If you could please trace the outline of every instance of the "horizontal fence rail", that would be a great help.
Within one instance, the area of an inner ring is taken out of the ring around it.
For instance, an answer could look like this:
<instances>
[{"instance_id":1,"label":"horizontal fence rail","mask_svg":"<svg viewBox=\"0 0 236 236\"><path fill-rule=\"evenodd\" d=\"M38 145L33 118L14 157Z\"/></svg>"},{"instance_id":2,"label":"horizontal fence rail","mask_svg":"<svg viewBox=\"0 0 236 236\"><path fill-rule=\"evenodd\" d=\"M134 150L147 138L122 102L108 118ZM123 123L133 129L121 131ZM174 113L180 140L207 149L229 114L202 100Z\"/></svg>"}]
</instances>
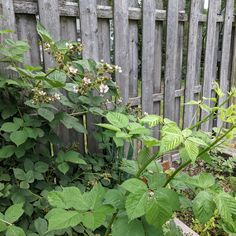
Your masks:
<instances>
[{"instance_id":1,"label":"horizontal fence rail","mask_svg":"<svg viewBox=\"0 0 236 236\"><path fill-rule=\"evenodd\" d=\"M3 16L0 21L3 28L15 30L9 37L15 39L26 40L32 47L25 57L26 62L34 66L41 65L45 68L52 66L53 62L49 55L43 53L39 45L39 40L36 30L37 18L46 27L56 40L67 40L71 41L80 40L86 45L83 57L117 64L122 67L122 73L116 75L115 78L120 87L124 102L129 103L134 107L141 106L143 112L153 113L173 119L182 127L188 127L191 123L203 118L206 112L199 114L193 106L182 105L191 100L198 100L203 96L207 97L215 96L213 90L214 86L213 82L217 81L224 92L236 85L236 37L234 9L234 0L227 0L223 7L221 0L209 0L209 8L204 10L204 0L170 0L166 1L158 0L133 0L50 0L0 0L0 12ZM78 138L82 149L84 145L84 137L75 134L71 135L61 130L60 136L68 143ZM205 131L211 131L213 126L219 125L220 121L211 120L202 127ZM87 116L87 127L91 133L95 128L92 123L98 122ZM90 151L97 151L94 139L89 136L88 143ZM157 128L153 135L159 136Z\"/></svg>"}]
</instances>

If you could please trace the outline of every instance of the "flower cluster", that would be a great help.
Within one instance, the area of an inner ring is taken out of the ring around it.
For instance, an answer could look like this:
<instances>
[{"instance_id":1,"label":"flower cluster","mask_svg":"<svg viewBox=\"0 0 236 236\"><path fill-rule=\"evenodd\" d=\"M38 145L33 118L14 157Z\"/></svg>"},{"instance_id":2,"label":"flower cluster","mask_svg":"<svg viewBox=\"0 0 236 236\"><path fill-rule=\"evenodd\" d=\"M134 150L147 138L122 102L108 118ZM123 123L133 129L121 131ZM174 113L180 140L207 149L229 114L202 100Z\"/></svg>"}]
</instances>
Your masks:
<instances>
[{"instance_id":1,"label":"flower cluster","mask_svg":"<svg viewBox=\"0 0 236 236\"><path fill-rule=\"evenodd\" d=\"M98 73L99 75L108 74L114 74L112 73L117 72L122 73L122 71L121 67L117 66L118 65L113 65L106 63L105 64L103 60L101 60L101 64L100 62L98 68Z\"/></svg>"},{"instance_id":2,"label":"flower cluster","mask_svg":"<svg viewBox=\"0 0 236 236\"><path fill-rule=\"evenodd\" d=\"M58 93L54 93L56 94L50 95L48 94L40 88L37 87L32 89L33 95L32 102L33 104L44 103L48 103L56 101L59 101L61 99L61 95Z\"/></svg>"},{"instance_id":3,"label":"flower cluster","mask_svg":"<svg viewBox=\"0 0 236 236\"><path fill-rule=\"evenodd\" d=\"M79 52L81 52L83 50L83 46L80 42L74 43L68 42L66 43L66 47L67 49L69 54L73 54Z\"/></svg>"}]
</instances>

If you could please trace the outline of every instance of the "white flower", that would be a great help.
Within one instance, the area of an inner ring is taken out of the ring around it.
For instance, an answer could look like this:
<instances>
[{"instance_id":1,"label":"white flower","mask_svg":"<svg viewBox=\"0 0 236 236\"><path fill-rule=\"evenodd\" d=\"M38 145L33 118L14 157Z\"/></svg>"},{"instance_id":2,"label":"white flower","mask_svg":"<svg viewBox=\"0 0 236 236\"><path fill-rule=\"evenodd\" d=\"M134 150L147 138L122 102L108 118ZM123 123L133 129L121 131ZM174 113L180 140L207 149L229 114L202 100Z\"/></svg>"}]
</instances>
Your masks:
<instances>
[{"instance_id":1,"label":"white flower","mask_svg":"<svg viewBox=\"0 0 236 236\"><path fill-rule=\"evenodd\" d=\"M146 112L144 112L144 116L147 116L149 114Z\"/></svg>"},{"instance_id":2,"label":"white flower","mask_svg":"<svg viewBox=\"0 0 236 236\"><path fill-rule=\"evenodd\" d=\"M115 67L116 68L114 69L120 73L122 73L122 71L121 67L120 67L116 65Z\"/></svg>"},{"instance_id":3,"label":"white flower","mask_svg":"<svg viewBox=\"0 0 236 236\"><path fill-rule=\"evenodd\" d=\"M66 46L69 50L73 49L73 47L74 47L72 43L68 43L67 41Z\"/></svg>"},{"instance_id":4,"label":"white flower","mask_svg":"<svg viewBox=\"0 0 236 236\"><path fill-rule=\"evenodd\" d=\"M75 84L73 87L73 91L74 93L78 93L78 88Z\"/></svg>"},{"instance_id":5,"label":"white flower","mask_svg":"<svg viewBox=\"0 0 236 236\"><path fill-rule=\"evenodd\" d=\"M78 69L77 69L72 66L69 67L69 72L74 75L76 75L76 74L78 71Z\"/></svg>"},{"instance_id":6,"label":"white flower","mask_svg":"<svg viewBox=\"0 0 236 236\"><path fill-rule=\"evenodd\" d=\"M54 96L54 97L56 100L60 100L61 99L61 95L59 93L55 93Z\"/></svg>"},{"instance_id":7,"label":"white flower","mask_svg":"<svg viewBox=\"0 0 236 236\"><path fill-rule=\"evenodd\" d=\"M100 93L104 94L108 92L109 88L107 85L101 84L99 88L100 89Z\"/></svg>"},{"instance_id":8,"label":"white flower","mask_svg":"<svg viewBox=\"0 0 236 236\"><path fill-rule=\"evenodd\" d=\"M37 92L40 94L38 95L45 96L46 94L46 92L45 92L41 90L42 91Z\"/></svg>"},{"instance_id":9,"label":"white flower","mask_svg":"<svg viewBox=\"0 0 236 236\"><path fill-rule=\"evenodd\" d=\"M84 77L83 80L84 83L88 85L89 84L91 84L91 79L90 79L86 77Z\"/></svg>"},{"instance_id":10,"label":"white flower","mask_svg":"<svg viewBox=\"0 0 236 236\"><path fill-rule=\"evenodd\" d=\"M122 103L123 99L121 96L118 100L119 103Z\"/></svg>"},{"instance_id":11,"label":"white flower","mask_svg":"<svg viewBox=\"0 0 236 236\"><path fill-rule=\"evenodd\" d=\"M104 63L104 61L105 60L101 59L101 63Z\"/></svg>"},{"instance_id":12,"label":"white flower","mask_svg":"<svg viewBox=\"0 0 236 236\"><path fill-rule=\"evenodd\" d=\"M149 198L153 198L155 194L153 191L151 191L148 193L149 197Z\"/></svg>"}]
</instances>

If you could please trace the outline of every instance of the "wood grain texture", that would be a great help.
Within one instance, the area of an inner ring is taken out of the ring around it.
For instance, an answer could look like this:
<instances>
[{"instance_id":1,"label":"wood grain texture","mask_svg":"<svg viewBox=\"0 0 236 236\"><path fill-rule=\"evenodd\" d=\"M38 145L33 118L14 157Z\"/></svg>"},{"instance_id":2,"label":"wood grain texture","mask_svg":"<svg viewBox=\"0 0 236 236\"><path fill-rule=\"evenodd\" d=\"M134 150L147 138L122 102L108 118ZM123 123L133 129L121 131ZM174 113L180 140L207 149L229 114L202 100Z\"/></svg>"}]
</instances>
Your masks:
<instances>
[{"instance_id":1,"label":"wood grain texture","mask_svg":"<svg viewBox=\"0 0 236 236\"><path fill-rule=\"evenodd\" d=\"M80 24L82 43L84 44L83 57L85 59L92 59L98 61L99 59L99 55L98 32L97 9L97 1L95 0L80 0ZM90 153L99 153L98 145L94 137L94 135L96 131L96 124L101 122L93 117L89 115L87 115L87 126L88 134L87 138L88 142L88 149Z\"/></svg>"},{"instance_id":2,"label":"wood grain texture","mask_svg":"<svg viewBox=\"0 0 236 236\"><path fill-rule=\"evenodd\" d=\"M60 23L59 8L58 1L56 0L41 0L39 1L38 2L38 6L40 21L45 28L49 31L55 41L59 41L60 39ZM43 53L44 61L44 65L45 69L47 69L54 66L55 63L54 62L53 58L45 52Z\"/></svg>"},{"instance_id":3,"label":"wood grain texture","mask_svg":"<svg viewBox=\"0 0 236 236\"><path fill-rule=\"evenodd\" d=\"M115 78L121 92L123 100L123 103L127 103L129 98L129 32L128 11L128 1L126 0L114 0L114 33L115 37L114 41L115 47L115 64L121 67L122 69L122 73L117 72Z\"/></svg>"},{"instance_id":4,"label":"wood grain texture","mask_svg":"<svg viewBox=\"0 0 236 236\"><path fill-rule=\"evenodd\" d=\"M222 54L221 59L220 78L220 87L221 89L226 95L221 98L219 98L219 104L220 104L224 101L226 96L229 89L230 81L229 75L230 55L231 44L233 16L234 12L234 1L232 0L228 0L226 3L225 13L225 17L223 35ZM221 120L217 120L217 125L219 128L222 124ZM227 107L227 104L224 106Z\"/></svg>"},{"instance_id":5,"label":"wood grain texture","mask_svg":"<svg viewBox=\"0 0 236 236\"><path fill-rule=\"evenodd\" d=\"M28 43L30 47L30 49L25 55L25 63L34 66L41 66L40 52L39 47L39 39L38 34L36 28L36 17L37 16L28 14L28 15L21 14L17 14L16 16L16 20L17 30L18 39L24 41Z\"/></svg>"},{"instance_id":6,"label":"wood grain texture","mask_svg":"<svg viewBox=\"0 0 236 236\"><path fill-rule=\"evenodd\" d=\"M206 98L210 98L212 95L212 86L213 82L216 78L216 59L217 61L216 54L216 46L218 46L218 34L217 19L216 21L218 11L220 6L221 0L210 0L209 4L208 19L207 30L206 49L205 54L204 75L203 90L202 95ZM202 127L203 130L208 131L212 129L212 120L209 120L209 121L203 124ZM207 112L203 111L202 110L201 118L204 118L207 114ZM206 101L207 106L211 106L211 102L210 101Z\"/></svg>"},{"instance_id":7,"label":"wood grain texture","mask_svg":"<svg viewBox=\"0 0 236 236\"><path fill-rule=\"evenodd\" d=\"M234 37L232 49L232 55L233 53L232 60L232 66L231 70L230 83L232 88L235 87L236 89L236 30L234 26L234 30L233 37ZM232 104L236 104L236 98L233 98L231 102Z\"/></svg>"},{"instance_id":8,"label":"wood grain texture","mask_svg":"<svg viewBox=\"0 0 236 236\"><path fill-rule=\"evenodd\" d=\"M130 20L129 23L129 69L129 97L136 97L138 94L138 48L138 21ZM130 0L129 3L129 7L135 8L139 8L138 0Z\"/></svg>"},{"instance_id":9,"label":"wood grain texture","mask_svg":"<svg viewBox=\"0 0 236 236\"><path fill-rule=\"evenodd\" d=\"M173 120L175 119L175 99L174 95L175 87L176 65L177 59L178 34L178 18L179 0L169 0L168 4L167 25L167 29L166 50L166 58L165 79L165 97L164 102L165 104L164 109L164 113L165 117L170 119Z\"/></svg>"},{"instance_id":10,"label":"wood grain texture","mask_svg":"<svg viewBox=\"0 0 236 236\"><path fill-rule=\"evenodd\" d=\"M153 87L154 68L155 58L154 54L155 52L155 30L156 26L155 21L155 14L156 4L155 0L145 0L147 1L143 1L143 24L142 31L143 29L142 44L142 112L153 113L153 99L152 101Z\"/></svg>"},{"instance_id":11,"label":"wood grain texture","mask_svg":"<svg viewBox=\"0 0 236 236\"><path fill-rule=\"evenodd\" d=\"M191 4L191 12L189 26L189 38L188 45L187 68L186 86L185 95L185 103L189 103L188 102L195 99L195 95L192 89L199 79L199 73L200 69L201 57L202 34L201 27L199 24L199 14L202 10L203 9L202 5L204 4L203 0L201 1L197 0L193 0ZM185 128L190 126L192 122L196 121L194 117L196 110L194 106L187 105L185 106L184 115L184 126Z\"/></svg>"},{"instance_id":12,"label":"wood grain texture","mask_svg":"<svg viewBox=\"0 0 236 236\"><path fill-rule=\"evenodd\" d=\"M111 62L110 57L110 24L109 19L100 18L99 20L98 18L98 42L99 56L99 60L105 60L103 61L109 63ZM98 4L104 6L109 6L110 4L109 0L98 0L97 3Z\"/></svg>"}]
</instances>

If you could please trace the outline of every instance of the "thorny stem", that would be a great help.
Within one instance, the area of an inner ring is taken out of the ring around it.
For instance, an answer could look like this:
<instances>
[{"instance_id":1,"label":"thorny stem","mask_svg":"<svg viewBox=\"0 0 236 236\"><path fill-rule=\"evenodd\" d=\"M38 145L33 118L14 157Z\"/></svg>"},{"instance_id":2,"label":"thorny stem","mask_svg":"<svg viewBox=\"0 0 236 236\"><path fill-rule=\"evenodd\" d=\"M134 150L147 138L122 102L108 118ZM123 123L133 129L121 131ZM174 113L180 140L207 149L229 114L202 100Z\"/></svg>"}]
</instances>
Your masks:
<instances>
[{"instance_id":1,"label":"thorny stem","mask_svg":"<svg viewBox=\"0 0 236 236\"><path fill-rule=\"evenodd\" d=\"M110 221L106 231L104 235L105 236L109 236L110 232L111 232L111 228L115 220L118 213L118 211L115 213L114 213L111 219L111 221Z\"/></svg>"},{"instance_id":2,"label":"thorny stem","mask_svg":"<svg viewBox=\"0 0 236 236\"><path fill-rule=\"evenodd\" d=\"M200 153L197 157L198 158L202 156L202 155L206 153L210 150L216 145L226 136L236 127L234 124L229 130L218 138L209 146ZM181 170L182 170L192 162L192 160L188 160L188 161L184 163L176 169L174 173L169 177L164 185L165 188Z\"/></svg>"},{"instance_id":3,"label":"thorny stem","mask_svg":"<svg viewBox=\"0 0 236 236\"><path fill-rule=\"evenodd\" d=\"M209 115L208 115L200 121L194 125L189 128L192 130L193 130L193 129L198 127L202 124L206 122L212 115L215 115L216 111L214 110L210 112ZM225 105L233 96L233 94L232 94L226 98L226 100L219 105L219 108Z\"/></svg>"}]
</instances>

